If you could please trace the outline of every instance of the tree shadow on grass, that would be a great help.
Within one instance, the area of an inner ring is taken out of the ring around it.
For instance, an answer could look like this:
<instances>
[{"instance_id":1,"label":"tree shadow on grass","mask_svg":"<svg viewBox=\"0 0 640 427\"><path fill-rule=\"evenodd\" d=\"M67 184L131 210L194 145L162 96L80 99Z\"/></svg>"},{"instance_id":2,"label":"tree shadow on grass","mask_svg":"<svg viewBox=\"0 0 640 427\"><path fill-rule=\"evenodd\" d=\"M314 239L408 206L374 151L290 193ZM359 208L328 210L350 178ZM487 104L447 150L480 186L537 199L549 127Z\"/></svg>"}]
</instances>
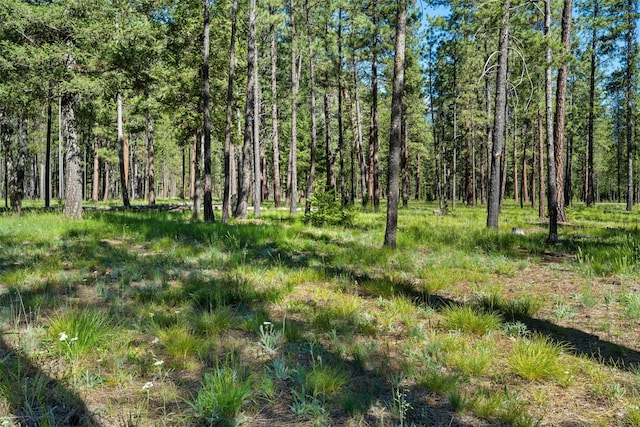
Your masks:
<instances>
[{"instance_id":1,"label":"tree shadow on grass","mask_svg":"<svg viewBox=\"0 0 640 427\"><path fill-rule=\"evenodd\" d=\"M32 363L27 356L15 350L0 336L0 420L12 422L12 425L35 427L46 425L59 426L99 426L100 424L87 409L81 397L57 380L52 378ZM2 414L6 408L9 414Z\"/></svg>"},{"instance_id":2,"label":"tree shadow on grass","mask_svg":"<svg viewBox=\"0 0 640 427\"><path fill-rule=\"evenodd\" d=\"M182 230L195 239L211 238L217 240L230 251L242 248L249 253L245 258L248 263L278 264L290 269L296 269L321 266L326 277L350 278L359 282L359 291L366 295L387 297L393 294L403 295L420 305L427 305L437 310L450 305L462 305L462 303L448 298L418 290L414 284L405 281L383 277L373 277L363 270L343 265L336 266L335 262L340 256L327 257L310 249L300 253L292 253L290 249L276 238L278 227L269 225L245 224L231 225L194 223ZM629 371L635 370L640 364L640 352L629 347L604 340L597 336L578 329L558 325L550 321L529 316L521 316L516 320L523 321L532 332L546 335L556 341L568 344L571 351L578 356L585 356L597 362ZM530 255L513 249L521 244L528 246L542 244L541 236L513 236L509 234L491 236L484 233L479 233L473 238L475 246L485 251L503 253L522 258ZM130 221L145 229L148 237L162 236L167 231L167 223L172 221L170 217L155 218L150 221L145 218L104 216L107 221ZM321 241L328 244L339 244L341 250L347 253L363 253L371 248L356 242L344 242L340 244L330 237L322 234ZM587 239L582 243L595 247L608 246L607 240ZM383 250L379 252L378 261L384 264L388 253ZM605 235L611 237L618 235L622 231L617 230L605 230ZM640 242L640 231L634 230L632 234ZM573 246L568 240L561 246L566 249ZM374 282L377 286L366 286ZM500 238L491 242L491 238ZM303 232L307 238L312 237Z\"/></svg>"}]
</instances>

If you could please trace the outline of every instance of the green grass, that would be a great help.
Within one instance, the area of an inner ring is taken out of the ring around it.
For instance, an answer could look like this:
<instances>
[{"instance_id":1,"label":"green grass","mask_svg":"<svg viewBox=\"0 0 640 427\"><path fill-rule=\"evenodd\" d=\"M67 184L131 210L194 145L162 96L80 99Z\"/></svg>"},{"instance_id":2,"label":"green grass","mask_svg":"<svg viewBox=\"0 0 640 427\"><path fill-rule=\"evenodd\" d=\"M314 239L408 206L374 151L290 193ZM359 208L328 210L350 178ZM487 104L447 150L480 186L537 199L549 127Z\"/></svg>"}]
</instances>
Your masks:
<instances>
[{"instance_id":1,"label":"green grass","mask_svg":"<svg viewBox=\"0 0 640 427\"><path fill-rule=\"evenodd\" d=\"M458 412L482 419L477 423L522 425L549 424L571 421L572 409L561 404L582 391L599 404L586 406L584 416L608 424L639 425L637 380L626 363L638 350L633 326L640 317L640 307L634 286L640 279L636 259L640 245L637 212L626 214L615 205L570 208L571 226L562 226L558 245L545 247L546 230L534 210L505 202L499 231L485 229L485 210L458 205L451 215L435 217L432 204L414 203L399 213L398 251L383 249L384 212L361 211L349 227L307 225L282 210L264 209L261 219L209 224L191 220L189 212L88 211L81 222L68 221L58 214L30 212L21 217L4 213L0 218L0 329L3 352L0 356L0 419L28 425L62 425L71 421L52 405L37 405L67 395L65 409L80 411L83 403L72 396L79 389L89 408L109 423L120 425L248 425L266 420L271 424L340 425L406 423L427 424L434 419L451 419ZM433 398L449 404L427 409L423 402ZM561 397L547 400L542 410L536 402L546 395ZM525 230L525 237L509 232L514 225ZM578 346L571 349L555 343L565 341ZM615 349L615 360L604 353ZM568 414L562 421L553 414ZM146 382L154 385L140 392Z\"/></svg>"},{"instance_id":2,"label":"green grass","mask_svg":"<svg viewBox=\"0 0 640 427\"><path fill-rule=\"evenodd\" d=\"M223 425L234 426L239 424L239 415L242 408L247 402L252 394L252 386L250 380L240 378L238 372L233 368L226 366L222 366L212 372L205 373L201 383L201 387L194 401L190 403L194 411L198 417L210 425Z\"/></svg>"},{"instance_id":3,"label":"green grass","mask_svg":"<svg viewBox=\"0 0 640 427\"><path fill-rule=\"evenodd\" d=\"M500 317L493 313L487 313L476 310L472 307L468 306L449 306L444 310L443 314L445 318L445 325L448 329L477 334L485 334L500 327Z\"/></svg>"},{"instance_id":4,"label":"green grass","mask_svg":"<svg viewBox=\"0 0 640 427\"><path fill-rule=\"evenodd\" d=\"M62 313L54 318L49 325L48 333L50 337L55 343L54 348L67 357L79 357L91 352L95 352L103 349L108 348L110 341L114 335L114 330L115 322L106 314L94 309L88 309L77 312L73 311Z\"/></svg>"},{"instance_id":5,"label":"green grass","mask_svg":"<svg viewBox=\"0 0 640 427\"><path fill-rule=\"evenodd\" d=\"M509 363L514 372L518 375L529 380L542 380L558 377L564 369L561 357L565 348L552 342L546 336L536 336L530 339L526 339L516 342L513 347L509 359Z\"/></svg>"}]
</instances>

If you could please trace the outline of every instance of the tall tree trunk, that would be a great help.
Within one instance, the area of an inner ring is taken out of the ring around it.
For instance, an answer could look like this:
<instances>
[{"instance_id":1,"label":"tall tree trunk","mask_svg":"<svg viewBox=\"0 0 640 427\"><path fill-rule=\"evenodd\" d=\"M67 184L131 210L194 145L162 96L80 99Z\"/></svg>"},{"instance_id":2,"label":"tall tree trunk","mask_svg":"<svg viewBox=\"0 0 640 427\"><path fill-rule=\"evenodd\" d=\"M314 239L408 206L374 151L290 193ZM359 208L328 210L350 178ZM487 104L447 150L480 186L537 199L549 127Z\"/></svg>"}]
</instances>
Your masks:
<instances>
[{"instance_id":1,"label":"tall tree trunk","mask_svg":"<svg viewBox=\"0 0 640 427\"><path fill-rule=\"evenodd\" d=\"M434 87L433 74L432 53L430 48L429 57L429 61L431 65L429 69L429 99L431 122L432 135L434 151L434 181L436 198L438 199L440 212L443 210L443 206L442 189L439 170L440 166L440 159L439 148L436 125L435 112Z\"/></svg>"},{"instance_id":2,"label":"tall tree trunk","mask_svg":"<svg viewBox=\"0 0 640 427\"><path fill-rule=\"evenodd\" d=\"M251 88L253 92L252 119L253 163L254 168L253 173L253 198L254 218L260 218L261 196L261 189L262 185L261 178L260 155L260 140L259 136L260 124L260 104L259 93L258 70L258 56L256 42L256 0L250 0L249 21L249 40L248 53L249 57L252 86Z\"/></svg>"},{"instance_id":3,"label":"tall tree trunk","mask_svg":"<svg viewBox=\"0 0 640 427\"><path fill-rule=\"evenodd\" d=\"M396 240L398 216L399 180L400 153L402 142L402 110L404 86L404 71L406 28L406 12L407 4L406 0L399 0L397 14L395 49L391 123L389 147L388 172L387 215L384 246L396 248Z\"/></svg>"},{"instance_id":4,"label":"tall tree trunk","mask_svg":"<svg viewBox=\"0 0 640 427\"><path fill-rule=\"evenodd\" d=\"M214 216L212 194L211 157L211 129L210 106L210 86L209 67L210 45L210 19L209 0L202 0L204 18L203 25L203 60L202 67L203 89L203 161L204 165L203 170L204 175L203 200L204 220L208 222L214 222Z\"/></svg>"},{"instance_id":5,"label":"tall tree trunk","mask_svg":"<svg viewBox=\"0 0 640 427\"><path fill-rule=\"evenodd\" d=\"M353 64L353 79L355 103L356 125L356 147L359 167L360 169L361 193L361 197L363 197L363 202L367 186L367 169L364 154L362 129L359 93L358 85L359 83L357 75L357 64L354 53Z\"/></svg>"},{"instance_id":6,"label":"tall tree trunk","mask_svg":"<svg viewBox=\"0 0 640 427\"><path fill-rule=\"evenodd\" d=\"M513 174L514 196L514 201L518 201L520 198L520 190L518 178L518 136L517 117L517 113L514 117L513 140Z\"/></svg>"},{"instance_id":7,"label":"tall tree trunk","mask_svg":"<svg viewBox=\"0 0 640 427\"><path fill-rule=\"evenodd\" d=\"M247 68L247 82L244 129L244 138L242 158L242 167L240 170L239 190L237 204L234 217L243 219L247 217L248 201L251 183L251 165L252 161L251 154L252 144L254 137L254 126L255 104L256 103L254 86L256 85L254 69L256 65L254 61L255 41L255 16L249 15L249 34ZM252 22L254 26L251 32ZM255 191L260 191L258 187Z\"/></svg>"},{"instance_id":8,"label":"tall tree trunk","mask_svg":"<svg viewBox=\"0 0 640 427\"><path fill-rule=\"evenodd\" d=\"M564 150L565 128L568 63L568 59L564 59L562 65L558 71L556 89L556 103L554 135L554 140L556 179L556 195L557 203L558 221L563 222L567 222L565 210L564 189ZM561 37L563 45L563 56L567 56L570 52L571 42L570 37L571 31L573 0L564 0L564 5L562 17L562 30Z\"/></svg>"},{"instance_id":9,"label":"tall tree trunk","mask_svg":"<svg viewBox=\"0 0 640 427\"><path fill-rule=\"evenodd\" d=\"M551 0L545 0L545 11L544 32L547 39L547 44L545 56L546 61L545 78L545 108L547 139L547 173L548 177L547 190L549 218L549 234L547 240L547 244L553 244L557 242L558 238L558 219L556 167L553 118L552 107L552 87L551 64L552 60L551 45Z\"/></svg>"},{"instance_id":10,"label":"tall tree trunk","mask_svg":"<svg viewBox=\"0 0 640 427\"><path fill-rule=\"evenodd\" d=\"M317 128L316 105L315 69L315 53L313 49L313 40L311 32L311 25L310 21L308 0L305 0L307 39L309 46L309 64L311 101L311 135L310 158L310 167L305 194L305 214L309 213L311 209L311 196L313 189L313 183L315 179L317 148Z\"/></svg>"},{"instance_id":11,"label":"tall tree trunk","mask_svg":"<svg viewBox=\"0 0 640 427\"><path fill-rule=\"evenodd\" d=\"M528 203L529 201L528 183L527 158L527 147L528 127L526 123L523 128L521 137L522 141L522 174L520 198L521 202L521 208L524 207L524 203Z\"/></svg>"},{"instance_id":12,"label":"tall tree trunk","mask_svg":"<svg viewBox=\"0 0 640 427\"><path fill-rule=\"evenodd\" d=\"M124 137L123 126L123 104L122 95L118 92L117 99L117 141L119 156L119 161L120 181L123 204L125 208L129 208L130 206L128 191L127 173L128 169L127 155L128 149L126 148L127 142Z\"/></svg>"},{"instance_id":13,"label":"tall tree trunk","mask_svg":"<svg viewBox=\"0 0 640 427\"><path fill-rule=\"evenodd\" d=\"M93 168L92 191L92 195L91 199L93 202L97 202L99 198L99 185L100 163L100 159L98 151L99 145L99 138L96 136L94 136L93 149Z\"/></svg>"},{"instance_id":14,"label":"tall tree trunk","mask_svg":"<svg viewBox=\"0 0 640 427\"><path fill-rule=\"evenodd\" d=\"M421 182L421 156L420 152L416 152L416 158L415 181L415 195L414 200L416 201L420 200Z\"/></svg>"},{"instance_id":15,"label":"tall tree trunk","mask_svg":"<svg viewBox=\"0 0 640 427\"><path fill-rule=\"evenodd\" d=\"M508 162L509 156L508 157L509 142L509 110L507 105L505 113L505 125L504 136L503 153L500 160L501 173L500 186L500 201L499 205L500 207L500 212L504 203L505 195L506 191Z\"/></svg>"},{"instance_id":16,"label":"tall tree trunk","mask_svg":"<svg viewBox=\"0 0 640 427\"><path fill-rule=\"evenodd\" d=\"M591 46L590 59L589 99L588 125L587 138L587 153L585 179L585 202L588 207L592 207L595 201L594 192L594 139L595 117L595 82L597 66L597 31L598 27L597 22L599 10L599 0L594 0L592 22Z\"/></svg>"},{"instance_id":17,"label":"tall tree trunk","mask_svg":"<svg viewBox=\"0 0 640 427\"><path fill-rule=\"evenodd\" d=\"M65 161L67 168L66 175L64 215L73 219L81 219L83 211L82 206L82 177L80 163L80 152L79 141L77 133L77 122L75 113L75 109L77 104L77 98L75 94L68 93L61 96L61 107L63 127L63 135L66 142L66 157Z\"/></svg>"},{"instance_id":18,"label":"tall tree trunk","mask_svg":"<svg viewBox=\"0 0 640 427\"><path fill-rule=\"evenodd\" d=\"M227 86L226 103L225 137L224 142L224 185L223 194L222 221L227 224L230 218L231 200L231 187L233 182L231 150L232 124L233 90L233 86L235 66L235 50L236 36L237 18L238 0L233 0L231 14L230 56L229 63L229 70ZM277 146L277 142L273 143Z\"/></svg>"},{"instance_id":19,"label":"tall tree trunk","mask_svg":"<svg viewBox=\"0 0 640 427\"><path fill-rule=\"evenodd\" d=\"M375 210L379 209L380 198L379 189L379 154L378 121L378 78L377 74L378 60L378 0L374 0L372 12L372 22L374 30L371 52L371 94L372 98L371 105L370 128L369 135L369 181L368 185L369 195L369 199L372 200Z\"/></svg>"},{"instance_id":20,"label":"tall tree trunk","mask_svg":"<svg viewBox=\"0 0 640 427\"><path fill-rule=\"evenodd\" d=\"M280 206L281 202L280 160L279 135L278 121L277 92L277 63L276 40L275 24L273 23L274 17L274 8L270 6L270 14L271 18L270 31L271 44L270 48L271 70L271 93L272 97L271 102L272 134L273 166L273 178L274 200L274 205L276 208Z\"/></svg>"},{"instance_id":21,"label":"tall tree trunk","mask_svg":"<svg viewBox=\"0 0 640 427\"><path fill-rule=\"evenodd\" d=\"M402 184L402 203L404 208L407 208L410 195L409 194L409 181L410 177L409 172L409 161L408 138L408 131L407 127L406 114L402 113L402 122L401 127L402 131L401 138L402 142L401 153L401 162Z\"/></svg>"},{"instance_id":22,"label":"tall tree trunk","mask_svg":"<svg viewBox=\"0 0 640 427\"><path fill-rule=\"evenodd\" d=\"M465 162L464 179L464 201L469 206L475 205L474 182L473 172L475 168L475 162L474 151L472 145L475 136L472 129L472 117L466 117L464 123L465 130L464 143ZM467 111L471 111L470 102L466 102L465 108Z\"/></svg>"},{"instance_id":23,"label":"tall tree trunk","mask_svg":"<svg viewBox=\"0 0 640 427\"><path fill-rule=\"evenodd\" d=\"M44 190L45 208L50 208L51 192L51 154L52 120L52 91L51 84L49 81L47 104L47 122L46 137L45 160L44 183Z\"/></svg>"},{"instance_id":24,"label":"tall tree trunk","mask_svg":"<svg viewBox=\"0 0 640 427\"><path fill-rule=\"evenodd\" d=\"M458 139L458 125L457 100L458 96L457 93L458 89L457 84L457 60L454 60L453 67L453 120L452 163L452 169L451 202L451 209L455 211L457 195L457 161Z\"/></svg>"},{"instance_id":25,"label":"tall tree trunk","mask_svg":"<svg viewBox=\"0 0 640 427\"><path fill-rule=\"evenodd\" d=\"M102 200L103 202L107 202L109 197L110 177L110 165L105 159L103 167L103 189L102 194L103 192Z\"/></svg>"},{"instance_id":26,"label":"tall tree trunk","mask_svg":"<svg viewBox=\"0 0 640 427\"><path fill-rule=\"evenodd\" d=\"M338 28L337 32L338 54L337 75L338 83L338 144L339 166L340 194L341 200L343 205L347 205L348 201L346 195L345 175L344 166L344 132L342 119L343 109L342 80L342 64L343 60L342 53L342 9L340 9L338 13Z\"/></svg>"},{"instance_id":27,"label":"tall tree trunk","mask_svg":"<svg viewBox=\"0 0 640 427\"><path fill-rule=\"evenodd\" d=\"M58 199L64 199L64 192L65 188L64 175L65 177L64 171L65 157L63 145L64 144L63 127L62 97L59 97L58 102L58 114L59 118L58 123L58 187Z\"/></svg>"},{"instance_id":28,"label":"tall tree trunk","mask_svg":"<svg viewBox=\"0 0 640 427\"><path fill-rule=\"evenodd\" d=\"M488 203L492 162L492 148L494 139L492 122L491 120L493 112L491 99L490 80L489 72L485 78L485 88L484 92L485 96L485 105L487 118L486 131L485 149L482 154L486 156L486 175L482 180L482 188L483 192L482 201L484 203L486 197ZM488 40L485 38L484 44L485 58L485 63L488 61L492 53L489 50Z\"/></svg>"},{"instance_id":29,"label":"tall tree trunk","mask_svg":"<svg viewBox=\"0 0 640 427\"><path fill-rule=\"evenodd\" d=\"M155 188L155 166L154 143L154 134L153 119L150 111L147 111L146 119L147 155L147 175L148 197L149 205L155 205L156 201ZM183 170L184 168L184 150L183 152Z\"/></svg>"},{"instance_id":30,"label":"tall tree trunk","mask_svg":"<svg viewBox=\"0 0 640 427\"><path fill-rule=\"evenodd\" d=\"M200 164L199 166L202 146L202 136L199 131L194 135L193 157L193 162L192 166L193 170L192 192L193 194L192 217L194 220L198 218L200 210ZM164 189L165 191L164 179L165 171L163 171L162 193L164 198Z\"/></svg>"},{"instance_id":31,"label":"tall tree trunk","mask_svg":"<svg viewBox=\"0 0 640 427\"><path fill-rule=\"evenodd\" d=\"M494 117L493 136L488 203L487 227L497 229L500 204L500 166L505 133L506 119L505 121L507 94L506 95L509 36L510 0L506 0L503 7L504 12L499 34L499 45L498 64L496 82L495 111Z\"/></svg>"},{"instance_id":32,"label":"tall tree trunk","mask_svg":"<svg viewBox=\"0 0 640 427\"><path fill-rule=\"evenodd\" d=\"M289 167L291 180L290 185L290 211L291 215L297 214L297 102L297 98L299 89L301 62L302 56L297 54L296 47L296 42L295 9L294 0L290 2L291 10L290 21L291 27L291 62L292 86L291 115L291 134L290 157L290 162Z\"/></svg>"},{"instance_id":33,"label":"tall tree trunk","mask_svg":"<svg viewBox=\"0 0 640 427\"><path fill-rule=\"evenodd\" d=\"M327 176L326 179L326 191L333 191L336 187L336 182L334 170L335 156L332 149L331 140L330 118L328 92L328 76L325 75L327 87L323 96L324 116L325 138L325 152Z\"/></svg>"},{"instance_id":34,"label":"tall tree trunk","mask_svg":"<svg viewBox=\"0 0 640 427\"><path fill-rule=\"evenodd\" d=\"M633 72L635 65L634 56L635 22L634 0L627 0L627 18L626 49L625 95L626 113L625 121L627 156L627 187L626 210L630 212L632 210L634 202L633 169L633 137L632 133L633 129Z\"/></svg>"},{"instance_id":35,"label":"tall tree trunk","mask_svg":"<svg viewBox=\"0 0 640 427\"><path fill-rule=\"evenodd\" d=\"M544 134L542 114L539 107L537 111L538 139L538 208L538 213L539 219L543 220L545 218L544 199L545 190L544 175Z\"/></svg>"}]
</instances>

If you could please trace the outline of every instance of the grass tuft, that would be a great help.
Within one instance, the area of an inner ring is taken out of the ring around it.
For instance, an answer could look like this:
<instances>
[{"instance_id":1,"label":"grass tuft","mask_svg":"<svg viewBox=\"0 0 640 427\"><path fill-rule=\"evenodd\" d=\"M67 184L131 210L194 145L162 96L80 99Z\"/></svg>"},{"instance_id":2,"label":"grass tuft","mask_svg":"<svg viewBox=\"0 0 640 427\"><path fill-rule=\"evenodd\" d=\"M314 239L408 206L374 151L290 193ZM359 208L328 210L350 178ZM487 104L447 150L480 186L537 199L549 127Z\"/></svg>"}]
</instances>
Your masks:
<instances>
[{"instance_id":1,"label":"grass tuft","mask_svg":"<svg viewBox=\"0 0 640 427\"><path fill-rule=\"evenodd\" d=\"M499 329L501 320L499 316L493 313L487 313L478 311L469 306L449 306L443 312L446 327L452 330L458 330L471 333L480 334L485 334L490 331Z\"/></svg>"},{"instance_id":2,"label":"grass tuft","mask_svg":"<svg viewBox=\"0 0 640 427\"><path fill-rule=\"evenodd\" d=\"M231 367L225 366L217 368L214 372L205 373L201 383L201 387L194 401L190 403L197 417L211 425L220 425L235 426L239 424L239 415L242 408L252 395L252 387L250 379L241 379L237 371Z\"/></svg>"},{"instance_id":3,"label":"grass tuft","mask_svg":"<svg viewBox=\"0 0 640 427\"><path fill-rule=\"evenodd\" d=\"M563 371L562 359L561 357L565 346L554 344L547 336L535 336L530 339L523 339L516 342L509 357L509 363L514 373L528 380L543 380L558 377Z\"/></svg>"}]
</instances>

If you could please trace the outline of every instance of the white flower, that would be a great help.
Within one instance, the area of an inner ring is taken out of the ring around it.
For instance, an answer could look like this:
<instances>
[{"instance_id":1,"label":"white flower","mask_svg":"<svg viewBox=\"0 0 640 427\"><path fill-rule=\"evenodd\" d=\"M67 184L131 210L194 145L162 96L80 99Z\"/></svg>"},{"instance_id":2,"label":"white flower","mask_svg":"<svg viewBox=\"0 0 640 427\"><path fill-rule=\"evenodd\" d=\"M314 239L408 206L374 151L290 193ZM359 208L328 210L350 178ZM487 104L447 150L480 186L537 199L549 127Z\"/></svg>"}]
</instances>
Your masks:
<instances>
[{"instance_id":1,"label":"white flower","mask_svg":"<svg viewBox=\"0 0 640 427\"><path fill-rule=\"evenodd\" d=\"M59 335L59 340L62 341L67 341L65 340L69 337L68 336L65 332L61 332Z\"/></svg>"},{"instance_id":2,"label":"white flower","mask_svg":"<svg viewBox=\"0 0 640 427\"><path fill-rule=\"evenodd\" d=\"M173 313L177 315L180 314L181 311L179 310L177 310Z\"/></svg>"},{"instance_id":3,"label":"white flower","mask_svg":"<svg viewBox=\"0 0 640 427\"><path fill-rule=\"evenodd\" d=\"M154 364L154 366L158 366L158 367L163 365L164 363L164 361L162 360L157 360Z\"/></svg>"},{"instance_id":4,"label":"white flower","mask_svg":"<svg viewBox=\"0 0 640 427\"><path fill-rule=\"evenodd\" d=\"M152 382L148 382L144 384L142 388L142 391L147 391L147 392L153 387L153 383Z\"/></svg>"},{"instance_id":5,"label":"white flower","mask_svg":"<svg viewBox=\"0 0 640 427\"><path fill-rule=\"evenodd\" d=\"M78 338L77 336L75 337L70 339L70 344L72 344L79 339Z\"/></svg>"},{"instance_id":6,"label":"white flower","mask_svg":"<svg viewBox=\"0 0 640 427\"><path fill-rule=\"evenodd\" d=\"M158 339L157 337L153 339L151 343L151 344L155 344L154 345L159 343L160 342L159 337Z\"/></svg>"},{"instance_id":7,"label":"white flower","mask_svg":"<svg viewBox=\"0 0 640 427\"><path fill-rule=\"evenodd\" d=\"M154 317L154 313L152 312L150 312L149 315L149 317Z\"/></svg>"}]
</instances>

